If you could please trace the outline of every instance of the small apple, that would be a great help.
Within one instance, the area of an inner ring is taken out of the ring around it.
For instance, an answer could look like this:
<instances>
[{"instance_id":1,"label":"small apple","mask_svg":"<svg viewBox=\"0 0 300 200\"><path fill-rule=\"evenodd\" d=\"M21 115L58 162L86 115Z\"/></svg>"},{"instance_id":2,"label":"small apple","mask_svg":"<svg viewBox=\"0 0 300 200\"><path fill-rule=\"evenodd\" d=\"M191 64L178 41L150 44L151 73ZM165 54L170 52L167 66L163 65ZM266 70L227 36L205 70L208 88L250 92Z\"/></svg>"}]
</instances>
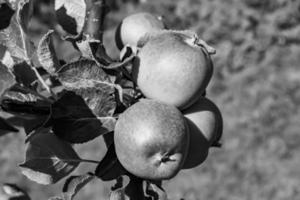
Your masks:
<instances>
[{"instance_id":1,"label":"small apple","mask_svg":"<svg viewBox=\"0 0 300 200\"><path fill-rule=\"evenodd\" d=\"M149 13L144 12L140 13L139 13L128 16L122 20L122 21L117 28L116 32L115 37L116 44L120 51L125 45L129 45L135 47L136 47L139 39L145 34L150 32L164 29L165 27L161 17L157 17Z\"/></svg>"},{"instance_id":2,"label":"small apple","mask_svg":"<svg viewBox=\"0 0 300 200\"><path fill-rule=\"evenodd\" d=\"M120 162L127 171L138 177L151 180L160 180L169 179L175 176L181 168L185 159L189 143L189 138L188 129L184 118L181 112L176 107L152 100L143 99L130 107L121 114L116 124L114 138L116 153Z\"/></svg>"},{"instance_id":3,"label":"small apple","mask_svg":"<svg viewBox=\"0 0 300 200\"><path fill-rule=\"evenodd\" d=\"M189 127L190 139L190 143L188 152L183 168L187 169L195 167L199 165L205 161L207 157L209 148L213 143L220 139L223 129L223 121L221 113L218 107L210 100L204 97L200 97L198 101L187 109L183 111L183 113L188 123Z\"/></svg>"},{"instance_id":4,"label":"small apple","mask_svg":"<svg viewBox=\"0 0 300 200\"><path fill-rule=\"evenodd\" d=\"M133 78L142 93L148 98L158 100L177 107L182 110L186 108L197 100L204 92L211 78L213 71L213 65L209 54L204 47L198 44L198 37L195 35L187 34L183 31L164 30L150 38L139 51L133 65Z\"/></svg>"}]
</instances>

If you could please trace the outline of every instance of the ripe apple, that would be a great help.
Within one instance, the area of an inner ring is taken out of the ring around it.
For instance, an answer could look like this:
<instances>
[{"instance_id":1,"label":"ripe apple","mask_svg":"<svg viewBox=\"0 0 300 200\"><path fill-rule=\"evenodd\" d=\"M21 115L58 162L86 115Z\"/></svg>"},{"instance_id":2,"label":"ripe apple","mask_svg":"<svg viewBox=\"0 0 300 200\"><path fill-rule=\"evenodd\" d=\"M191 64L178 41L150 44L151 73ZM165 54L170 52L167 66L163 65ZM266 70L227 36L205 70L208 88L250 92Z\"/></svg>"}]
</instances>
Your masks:
<instances>
[{"instance_id":1,"label":"ripe apple","mask_svg":"<svg viewBox=\"0 0 300 200\"><path fill-rule=\"evenodd\" d=\"M169 179L175 176L181 168L185 159L189 143L189 137L187 125L181 112L174 106L164 104L157 101L147 99L143 99L130 107L121 114L116 124L114 138L116 153L120 162L126 170L138 177L151 180L160 180Z\"/></svg>"},{"instance_id":2,"label":"ripe apple","mask_svg":"<svg viewBox=\"0 0 300 200\"><path fill-rule=\"evenodd\" d=\"M202 95L210 80L213 72L213 67L211 59L207 51L197 43L198 39L197 35L188 35L183 32L178 32L169 30L165 30L151 38L139 51L133 65L133 76L134 80L141 91L147 98L158 100L177 107L182 110L193 103Z\"/></svg>"},{"instance_id":3,"label":"ripe apple","mask_svg":"<svg viewBox=\"0 0 300 200\"><path fill-rule=\"evenodd\" d=\"M200 97L198 101L187 109L183 111L184 116L188 123L190 136L190 143L188 152L183 168L187 169L195 167L199 165L205 161L207 157L209 148L213 143L220 139L223 129L223 121L221 113L218 107L210 100L204 97Z\"/></svg>"},{"instance_id":4,"label":"ripe apple","mask_svg":"<svg viewBox=\"0 0 300 200\"><path fill-rule=\"evenodd\" d=\"M161 18L145 12L141 12L143 13L139 13L128 16L122 20L122 21L119 25L116 31L115 38L116 43L117 47L121 50L126 44L136 47L139 39L144 35L147 33L154 31L161 30L165 28L165 26Z\"/></svg>"}]
</instances>

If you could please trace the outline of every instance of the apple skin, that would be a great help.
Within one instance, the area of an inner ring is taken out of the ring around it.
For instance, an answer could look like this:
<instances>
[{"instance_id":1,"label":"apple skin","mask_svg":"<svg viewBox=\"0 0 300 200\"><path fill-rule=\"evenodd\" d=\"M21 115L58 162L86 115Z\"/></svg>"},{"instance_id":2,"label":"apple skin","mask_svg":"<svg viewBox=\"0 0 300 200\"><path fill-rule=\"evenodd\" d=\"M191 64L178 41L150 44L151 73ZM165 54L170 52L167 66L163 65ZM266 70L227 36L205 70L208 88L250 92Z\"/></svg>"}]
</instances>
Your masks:
<instances>
[{"instance_id":1,"label":"apple skin","mask_svg":"<svg viewBox=\"0 0 300 200\"><path fill-rule=\"evenodd\" d=\"M183 169L188 169L193 168L199 165L205 161L208 155L209 148L215 141L220 139L223 131L223 121L221 113L218 107L209 99L204 97L200 97L198 101L187 109L183 111L184 116L188 123L190 136L190 143L188 153L184 164Z\"/></svg>"},{"instance_id":2,"label":"apple skin","mask_svg":"<svg viewBox=\"0 0 300 200\"><path fill-rule=\"evenodd\" d=\"M153 31L156 31L165 29L165 26L161 18L160 18L149 13L143 12L142 13L138 13L128 16L122 20L122 21L118 26L115 34L115 38L116 44L120 51L126 44L136 47L139 39L144 35Z\"/></svg>"},{"instance_id":3,"label":"apple skin","mask_svg":"<svg viewBox=\"0 0 300 200\"><path fill-rule=\"evenodd\" d=\"M176 107L152 100L143 99L130 107L121 114L116 124L114 138L116 153L120 162L127 171L138 177L150 180L161 180L170 179L176 175L181 169L186 156L189 143L189 136L187 124L181 112Z\"/></svg>"},{"instance_id":4,"label":"apple skin","mask_svg":"<svg viewBox=\"0 0 300 200\"><path fill-rule=\"evenodd\" d=\"M154 99L178 107L181 111L194 103L204 92L212 76L213 71L213 67L211 59L208 53L201 47L194 42L196 38L190 37L178 32L166 31L162 31L162 32L148 41L139 51L133 65L133 78L139 88L147 98Z\"/></svg>"}]
</instances>

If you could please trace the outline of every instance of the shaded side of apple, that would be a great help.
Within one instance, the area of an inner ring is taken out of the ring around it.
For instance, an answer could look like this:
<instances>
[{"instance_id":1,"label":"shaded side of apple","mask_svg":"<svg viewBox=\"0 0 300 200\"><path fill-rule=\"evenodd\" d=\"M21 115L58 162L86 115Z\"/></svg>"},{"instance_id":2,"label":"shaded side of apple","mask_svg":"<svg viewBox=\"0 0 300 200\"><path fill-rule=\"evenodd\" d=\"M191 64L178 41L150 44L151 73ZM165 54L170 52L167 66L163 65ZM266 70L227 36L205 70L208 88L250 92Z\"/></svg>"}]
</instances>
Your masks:
<instances>
[{"instance_id":1,"label":"shaded side of apple","mask_svg":"<svg viewBox=\"0 0 300 200\"><path fill-rule=\"evenodd\" d=\"M207 157L209 148L215 141L220 139L223 129L223 121L221 113L218 107L210 100L204 97L200 97L198 101L187 109L183 111L184 116L188 123L190 131L190 144L187 157L183 168L187 169L195 167L199 165L205 161Z\"/></svg>"}]
</instances>

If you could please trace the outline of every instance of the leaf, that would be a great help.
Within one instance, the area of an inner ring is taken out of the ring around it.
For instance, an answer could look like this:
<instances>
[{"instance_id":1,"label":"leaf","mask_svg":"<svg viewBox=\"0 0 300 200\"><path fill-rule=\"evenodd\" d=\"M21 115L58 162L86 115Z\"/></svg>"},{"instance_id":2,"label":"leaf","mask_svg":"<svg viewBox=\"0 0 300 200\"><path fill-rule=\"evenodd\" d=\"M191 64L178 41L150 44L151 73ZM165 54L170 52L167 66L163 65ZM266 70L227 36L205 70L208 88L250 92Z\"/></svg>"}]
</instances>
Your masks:
<instances>
[{"instance_id":1,"label":"leaf","mask_svg":"<svg viewBox=\"0 0 300 200\"><path fill-rule=\"evenodd\" d=\"M58 21L58 22L67 33L66 38L72 38L74 39L79 37L82 31L85 22L86 12L86 4L84 0L79 0L75 1L71 0L55 0L55 7L56 17Z\"/></svg>"},{"instance_id":2,"label":"leaf","mask_svg":"<svg viewBox=\"0 0 300 200\"><path fill-rule=\"evenodd\" d=\"M13 17L14 11L14 10L9 7L8 4L4 3L1 3L0 6L0 30L7 28L9 26L12 15Z\"/></svg>"},{"instance_id":3,"label":"leaf","mask_svg":"<svg viewBox=\"0 0 300 200\"><path fill-rule=\"evenodd\" d=\"M0 45L1 43L5 46L6 46L12 57L15 63L19 63L25 61L28 63L30 63L31 58L34 52L34 48L33 44L26 35L27 24L31 14L29 12L31 11L30 6L31 2L28 0L20 0L18 4L18 6L17 13L15 13L11 20L9 27L1 31L0 32Z\"/></svg>"},{"instance_id":4,"label":"leaf","mask_svg":"<svg viewBox=\"0 0 300 200\"><path fill-rule=\"evenodd\" d=\"M104 181L110 181L119 177L120 176L125 174L126 172L126 171L122 166L118 160L116 155L115 148L114 144L111 144L108 149L106 154L99 164L98 165L95 172L95 175L99 178Z\"/></svg>"},{"instance_id":5,"label":"leaf","mask_svg":"<svg viewBox=\"0 0 300 200\"><path fill-rule=\"evenodd\" d=\"M51 35L52 35L54 31L53 30L49 30L48 33L43 36L39 43L37 51L38 59L42 66L49 74L54 75L54 73L58 70L60 66L59 61L57 57L55 52L53 43Z\"/></svg>"},{"instance_id":6,"label":"leaf","mask_svg":"<svg viewBox=\"0 0 300 200\"><path fill-rule=\"evenodd\" d=\"M95 178L96 177L92 174L88 173L78 176L72 176L67 179L64 185L63 190L63 196L65 200L72 200L75 196L81 189Z\"/></svg>"},{"instance_id":7,"label":"leaf","mask_svg":"<svg viewBox=\"0 0 300 200\"><path fill-rule=\"evenodd\" d=\"M115 89L122 93L120 86L113 84L110 80L108 75L101 68L97 66L96 62L89 60L81 60L66 65L62 67L62 69L58 71L58 78L66 90L75 92L78 95L82 97L85 101L87 105L93 112L97 117L103 117L112 116L116 107L115 96Z\"/></svg>"},{"instance_id":8,"label":"leaf","mask_svg":"<svg viewBox=\"0 0 300 200\"><path fill-rule=\"evenodd\" d=\"M96 40L92 38L89 37L89 35L83 35L81 40L77 41L76 40L76 45L81 53L83 57L87 58L88 59L94 60L98 66L102 67L107 68L106 66L110 65L113 61L114 62L112 58L107 55L105 48L100 40Z\"/></svg>"},{"instance_id":9,"label":"leaf","mask_svg":"<svg viewBox=\"0 0 300 200\"><path fill-rule=\"evenodd\" d=\"M134 176L130 176L130 179L129 183L125 188L125 194L128 198L130 200L140 199L144 199L143 182L143 180L139 178Z\"/></svg>"},{"instance_id":10,"label":"leaf","mask_svg":"<svg viewBox=\"0 0 300 200\"><path fill-rule=\"evenodd\" d=\"M61 140L47 129L39 129L37 134L34 134L29 140L26 150L26 155L25 162L20 165L23 174L28 178L40 184L53 184L57 182L71 173L79 164L81 160L70 144Z\"/></svg>"},{"instance_id":11,"label":"leaf","mask_svg":"<svg viewBox=\"0 0 300 200\"><path fill-rule=\"evenodd\" d=\"M110 194L109 200L126 200L125 191L125 189L123 188L119 188L119 189L112 191Z\"/></svg>"},{"instance_id":12,"label":"leaf","mask_svg":"<svg viewBox=\"0 0 300 200\"><path fill-rule=\"evenodd\" d=\"M18 132L18 129L17 129L8 123L4 118L0 117L0 137L1 136L4 134L1 134L1 132L5 131L12 132Z\"/></svg>"},{"instance_id":13,"label":"leaf","mask_svg":"<svg viewBox=\"0 0 300 200\"><path fill-rule=\"evenodd\" d=\"M66 92L62 97L53 104L51 108L51 119L53 126L53 132L59 137L69 142L74 143L83 143L91 140L103 134L113 131L116 122L115 118L111 117L96 117L90 109L86 104L82 97L78 95L73 92Z\"/></svg>"},{"instance_id":14,"label":"leaf","mask_svg":"<svg viewBox=\"0 0 300 200\"><path fill-rule=\"evenodd\" d=\"M27 87L32 87L33 83L37 80L37 77L31 66L29 65L25 62L21 62L16 64L13 66L13 73L15 76L18 83L22 84Z\"/></svg>"},{"instance_id":15,"label":"leaf","mask_svg":"<svg viewBox=\"0 0 300 200\"><path fill-rule=\"evenodd\" d=\"M143 188L143 179L141 179L132 175L128 175L130 176L122 176L121 183L119 183L119 178L117 181L118 186L113 188L109 199L112 200L128 200L145 199ZM124 180L123 177L129 179L126 184L124 184Z\"/></svg>"},{"instance_id":16,"label":"leaf","mask_svg":"<svg viewBox=\"0 0 300 200\"><path fill-rule=\"evenodd\" d=\"M13 86L16 82L14 75L9 71L7 67L0 62L0 98L6 90Z\"/></svg>"},{"instance_id":17,"label":"leaf","mask_svg":"<svg viewBox=\"0 0 300 200\"><path fill-rule=\"evenodd\" d=\"M18 186L15 184L8 183L4 183L2 187L4 194L1 194L0 192L0 199L19 200L30 200L30 198L26 192Z\"/></svg>"},{"instance_id":18,"label":"leaf","mask_svg":"<svg viewBox=\"0 0 300 200\"><path fill-rule=\"evenodd\" d=\"M46 126L47 122L49 122L49 116L47 115L42 115L44 116L39 115L38 116L34 116L30 119L24 119L23 128L24 126L24 131L27 136L29 136L34 133L35 130L40 128L43 127L47 128L50 126Z\"/></svg>"},{"instance_id":19,"label":"leaf","mask_svg":"<svg viewBox=\"0 0 300 200\"><path fill-rule=\"evenodd\" d=\"M9 90L8 90L3 94L0 103L0 108L6 112L14 114L22 118L27 118L31 119L40 116L46 115L46 116L50 114L50 102L47 101L43 99L40 99L40 97L25 90L28 88L24 88L18 85L16 85Z\"/></svg>"},{"instance_id":20,"label":"leaf","mask_svg":"<svg viewBox=\"0 0 300 200\"><path fill-rule=\"evenodd\" d=\"M9 68L7 69L12 69L14 65L14 62L10 54L6 49L5 47L5 51L1 60L0 61L1 62L6 66Z\"/></svg>"},{"instance_id":21,"label":"leaf","mask_svg":"<svg viewBox=\"0 0 300 200\"><path fill-rule=\"evenodd\" d=\"M160 200L167 200L168 198L167 199L167 194L163 188L162 189L161 183L159 184L154 183L150 182L147 181L146 184L146 189L145 193L146 199L153 200L151 199Z\"/></svg>"}]
</instances>

